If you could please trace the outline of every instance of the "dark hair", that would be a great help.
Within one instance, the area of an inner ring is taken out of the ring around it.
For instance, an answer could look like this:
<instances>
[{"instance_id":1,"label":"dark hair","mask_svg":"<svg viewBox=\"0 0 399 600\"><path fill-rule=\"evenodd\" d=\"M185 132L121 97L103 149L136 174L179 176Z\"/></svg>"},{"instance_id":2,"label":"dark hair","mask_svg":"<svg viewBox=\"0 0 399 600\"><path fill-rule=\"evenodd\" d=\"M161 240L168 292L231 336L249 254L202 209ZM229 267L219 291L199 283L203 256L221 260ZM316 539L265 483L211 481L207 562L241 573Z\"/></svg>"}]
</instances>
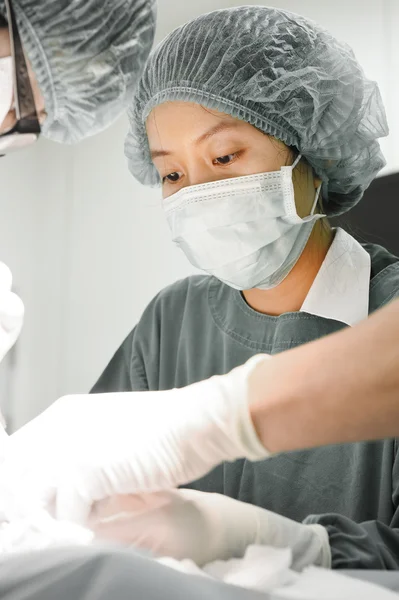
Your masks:
<instances>
[{"instance_id":1,"label":"dark hair","mask_svg":"<svg viewBox=\"0 0 399 600\"><path fill-rule=\"evenodd\" d=\"M0 14L0 29L4 28L8 28L8 23L4 16Z\"/></svg>"}]
</instances>

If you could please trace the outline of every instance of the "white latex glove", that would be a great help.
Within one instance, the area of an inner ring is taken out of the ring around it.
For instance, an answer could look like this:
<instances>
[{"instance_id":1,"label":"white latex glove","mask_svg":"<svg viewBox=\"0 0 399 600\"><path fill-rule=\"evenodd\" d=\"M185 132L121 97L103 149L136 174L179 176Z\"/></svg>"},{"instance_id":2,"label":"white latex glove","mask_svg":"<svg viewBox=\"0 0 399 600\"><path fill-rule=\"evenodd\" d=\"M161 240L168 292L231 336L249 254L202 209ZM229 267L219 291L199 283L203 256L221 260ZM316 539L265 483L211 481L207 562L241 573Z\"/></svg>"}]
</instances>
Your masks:
<instances>
[{"instance_id":1,"label":"white latex glove","mask_svg":"<svg viewBox=\"0 0 399 600\"><path fill-rule=\"evenodd\" d=\"M180 389L158 392L138 392L69 396L61 398L42 414L15 433L9 439L6 459L0 469L0 477L20 478L29 486L30 493L49 500L54 493L56 504L56 515L59 519L85 523L93 502L118 494L135 493L173 488L201 477L223 460L232 461L240 457L256 460L267 457L268 453L258 439L250 417L247 395L248 376L259 361L270 358L258 355L225 376L218 376Z\"/></svg>"},{"instance_id":2,"label":"white latex glove","mask_svg":"<svg viewBox=\"0 0 399 600\"><path fill-rule=\"evenodd\" d=\"M216 560L224 560L243 557L249 545L265 545L277 548L291 548L293 557L292 568L298 571L311 564L331 568L331 556L328 534L325 528L319 525L304 525L264 509L221 495L189 490L180 490L133 496L121 496L101 501L94 506L88 525L99 539L105 539L150 550L158 555L182 559L189 558L200 566Z\"/></svg>"},{"instance_id":3,"label":"white latex glove","mask_svg":"<svg viewBox=\"0 0 399 600\"><path fill-rule=\"evenodd\" d=\"M12 283L12 275L10 270L5 264L0 262L0 362L16 341L20 333L22 327L24 314L24 306L21 299L11 291Z\"/></svg>"},{"instance_id":4,"label":"white latex glove","mask_svg":"<svg viewBox=\"0 0 399 600\"><path fill-rule=\"evenodd\" d=\"M20 298L11 291L12 283L12 274L10 270L4 263L0 262L0 363L4 357L16 341L20 333L23 324L24 310L24 306ZM5 453L5 449L7 442L7 435L5 431L5 421L0 411L0 464L2 461Z\"/></svg>"}]
</instances>

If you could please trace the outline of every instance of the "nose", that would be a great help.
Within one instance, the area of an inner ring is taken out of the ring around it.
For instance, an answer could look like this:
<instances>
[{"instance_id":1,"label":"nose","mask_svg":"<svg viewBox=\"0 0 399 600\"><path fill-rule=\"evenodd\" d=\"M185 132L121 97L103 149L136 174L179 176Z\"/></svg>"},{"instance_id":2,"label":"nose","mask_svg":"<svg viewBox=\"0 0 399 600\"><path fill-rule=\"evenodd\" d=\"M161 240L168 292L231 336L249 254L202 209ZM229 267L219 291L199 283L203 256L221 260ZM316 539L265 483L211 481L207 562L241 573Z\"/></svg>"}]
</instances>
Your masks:
<instances>
[{"instance_id":1,"label":"nose","mask_svg":"<svg viewBox=\"0 0 399 600\"><path fill-rule=\"evenodd\" d=\"M186 173L185 184L186 186L197 185L214 181L221 179L220 174L217 173L213 167L213 165L207 162L203 159L199 159L198 156L195 159L186 161L187 170Z\"/></svg>"}]
</instances>

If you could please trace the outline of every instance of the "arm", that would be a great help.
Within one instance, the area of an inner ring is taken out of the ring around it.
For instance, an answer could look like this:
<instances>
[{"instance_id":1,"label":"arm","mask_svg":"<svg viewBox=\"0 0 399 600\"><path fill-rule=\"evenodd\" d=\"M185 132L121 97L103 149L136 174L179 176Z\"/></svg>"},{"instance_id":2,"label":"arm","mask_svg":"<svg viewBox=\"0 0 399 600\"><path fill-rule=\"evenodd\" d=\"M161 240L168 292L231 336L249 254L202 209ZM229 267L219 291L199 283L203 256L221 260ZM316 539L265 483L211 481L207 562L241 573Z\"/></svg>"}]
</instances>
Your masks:
<instances>
[{"instance_id":1,"label":"arm","mask_svg":"<svg viewBox=\"0 0 399 600\"><path fill-rule=\"evenodd\" d=\"M396 441L391 443L394 454L391 458L386 454L387 467L390 471L389 462L393 461L391 476L381 485L388 485L393 509L391 517L383 522L377 518L377 514L383 515L384 511L377 510L371 515L369 520L358 523L344 516L337 514L310 515L304 522L308 524L318 524L325 527L328 534L333 568L344 569L360 569L397 570L399 566L399 464L398 445ZM378 494L378 490L370 490L370 494ZM370 469L374 468L370 464Z\"/></svg>"},{"instance_id":2,"label":"arm","mask_svg":"<svg viewBox=\"0 0 399 600\"><path fill-rule=\"evenodd\" d=\"M344 516L336 514L311 515L304 520L305 525L313 525L317 524L322 526L327 530L331 554L331 568L337 569L397 570L399 566L399 541L398 516L399 510L397 509L391 524L387 525L377 520L372 520L362 523L358 523Z\"/></svg>"},{"instance_id":3,"label":"arm","mask_svg":"<svg viewBox=\"0 0 399 600\"><path fill-rule=\"evenodd\" d=\"M281 354L268 361L261 361L254 370L249 381L249 392L251 416L260 440L272 453L337 443L392 437L399 434L399 300L396 300L357 326Z\"/></svg>"}]
</instances>

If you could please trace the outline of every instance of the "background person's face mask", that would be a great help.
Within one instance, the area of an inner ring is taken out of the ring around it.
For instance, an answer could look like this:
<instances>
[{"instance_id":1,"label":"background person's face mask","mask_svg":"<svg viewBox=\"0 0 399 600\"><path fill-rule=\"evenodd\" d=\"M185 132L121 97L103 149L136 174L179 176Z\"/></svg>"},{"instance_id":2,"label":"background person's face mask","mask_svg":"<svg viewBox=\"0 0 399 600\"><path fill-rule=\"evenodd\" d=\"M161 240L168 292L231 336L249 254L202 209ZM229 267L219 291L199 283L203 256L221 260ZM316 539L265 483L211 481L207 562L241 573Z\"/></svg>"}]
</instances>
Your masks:
<instances>
[{"instance_id":1,"label":"background person's face mask","mask_svg":"<svg viewBox=\"0 0 399 600\"><path fill-rule=\"evenodd\" d=\"M298 215L295 202L292 172L300 159L300 154L292 166L284 166L278 171L238 177L185 187L164 200L164 209L174 242L180 247L194 266L209 273L235 289L243 290L252 288L269 289L279 285L290 272L303 252L316 220L326 215L314 214L321 186L316 190L314 203L309 216L303 219Z\"/></svg>"},{"instance_id":2,"label":"background person's face mask","mask_svg":"<svg viewBox=\"0 0 399 600\"><path fill-rule=\"evenodd\" d=\"M0 58L0 128L8 113L12 106L13 94L13 83L12 58L10 57Z\"/></svg>"}]
</instances>

